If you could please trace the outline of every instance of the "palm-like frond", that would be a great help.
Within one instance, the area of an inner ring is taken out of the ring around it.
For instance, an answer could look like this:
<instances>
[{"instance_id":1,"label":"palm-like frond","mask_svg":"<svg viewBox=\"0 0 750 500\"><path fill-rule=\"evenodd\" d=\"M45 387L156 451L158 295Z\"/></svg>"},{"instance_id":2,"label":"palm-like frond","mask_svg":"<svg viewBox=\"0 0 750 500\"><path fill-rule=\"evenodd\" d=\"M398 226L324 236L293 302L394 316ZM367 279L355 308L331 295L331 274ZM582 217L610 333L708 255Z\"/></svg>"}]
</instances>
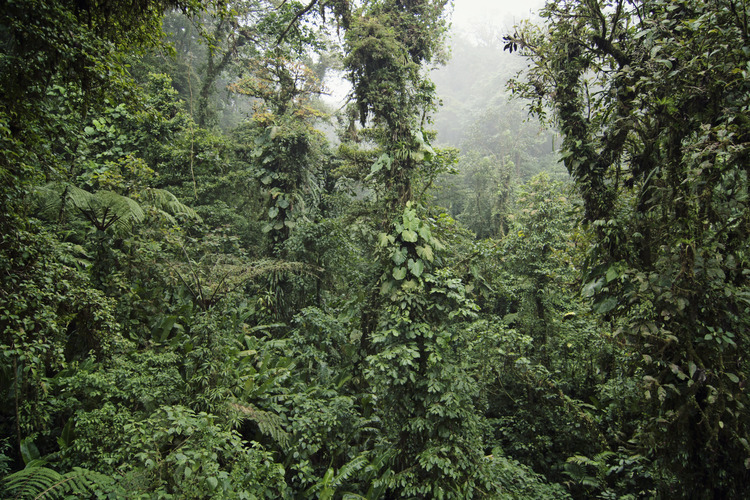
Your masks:
<instances>
[{"instance_id":1,"label":"palm-like frond","mask_svg":"<svg viewBox=\"0 0 750 500\"><path fill-rule=\"evenodd\" d=\"M204 261L196 262L190 259L186 252L187 262L171 266L178 277L202 308L207 309L214 305L225 296L250 281L261 276L267 276L277 273L307 273L313 275L323 270L305 263L276 260L265 260L249 262L240 260L233 256L225 255L214 255L213 263Z\"/></svg>"},{"instance_id":2,"label":"palm-like frond","mask_svg":"<svg viewBox=\"0 0 750 500\"><path fill-rule=\"evenodd\" d=\"M154 207L161 212L161 214L171 222L174 223L173 215L184 215L194 219L201 220L200 216L190 207L182 203L175 195L168 191L161 189L150 188L145 191L145 196Z\"/></svg>"},{"instance_id":3,"label":"palm-like frond","mask_svg":"<svg viewBox=\"0 0 750 500\"><path fill-rule=\"evenodd\" d=\"M76 206L86 206L93 196L90 192L68 183L53 182L37 187L34 192L38 215L49 220L63 220L67 214L69 209Z\"/></svg>"},{"instance_id":4,"label":"palm-like frond","mask_svg":"<svg viewBox=\"0 0 750 500\"><path fill-rule=\"evenodd\" d=\"M97 229L106 230L112 228L114 233L125 233L131 231L134 225L143 221L145 217L143 210L137 202L130 198L111 191L96 191L85 205L75 205L82 215L92 223Z\"/></svg>"},{"instance_id":5,"label":"palm-like frond","mask_svg":"<svg viewBox=\"0 0 750 500\"><path fill-rule=\"evenodd\" d=\"M272 412L260 410L250 405L232 403L231 406L246 418L255 422L258 426L260 432L272 438L283 448L288 448L290 439L289 434L283 429L281 417L277 414Z\"/></svg>"},{"instance_id":6,"label":"palm-like frond","mask_svg":"<svg viewBox=\"0 0 750 500\"><path fill-rule=\"evenodd\" d=\"M131 198L119 194L112 191L102 190L92 193L87 191L72 184L55 182L36 188L36 196L40 216L50 219L63 220L68 213L78 214L90 222L98 229L104 231L111 229L115 232L120 233L132 230L133 226L145 219L145 214L140 204Z\"/></svg>"},{"instance_id":7,"label":"palm-like frond","mask_svg":"<svg viewBox=\"0 0 750 500\"><path fill-rule=\"evenodd\" d=\"M62 221L68 214L79 215L88 221L96 228L103 231L109 230L119 234L128 233L137 224L145 220L145 212L140 203L131 198L112 191L102 190L92 193L69 183L53 182L37 188L35 192L39 216L47 219ZM173 215L185 215L191 218L200 220L198 214L190 207L180 202L176 196L167 190L148 188L142 195L145 201L156 209L171 223L175 223Z\"/></svg>"},{"instance_id":8,"label":"palm-like frond","mask_svg":"<svg viewBox=\"0 0 750 500\"><path fill-rule=\"evenodd\" d=\"M333 468L329 468L322 479L305 492L307 496L313 496L317 491L319 500L329 500L335 496L338 489L342 487L350 477L366 467L368 463L365 452L355 457L340 468L337 473ZM364 498L359 495L351 493L346 493L343 497L354 498Z\"/></svg>"},{"instance_id":9,"label":"palm-like frond","mask_svg":"<svg viewBox=\"0 0 750 500\"><path fill-rule=\"evenodd\" d=\"M5 498L24 499L90 498L97 492L112 492L115 488L114 480L110 477L94 471L75 467L69 472L62 474L50 468L40 466L36 467L27 467L6 477L3 481L3 491Z\"/></svg>"}]
</instances>

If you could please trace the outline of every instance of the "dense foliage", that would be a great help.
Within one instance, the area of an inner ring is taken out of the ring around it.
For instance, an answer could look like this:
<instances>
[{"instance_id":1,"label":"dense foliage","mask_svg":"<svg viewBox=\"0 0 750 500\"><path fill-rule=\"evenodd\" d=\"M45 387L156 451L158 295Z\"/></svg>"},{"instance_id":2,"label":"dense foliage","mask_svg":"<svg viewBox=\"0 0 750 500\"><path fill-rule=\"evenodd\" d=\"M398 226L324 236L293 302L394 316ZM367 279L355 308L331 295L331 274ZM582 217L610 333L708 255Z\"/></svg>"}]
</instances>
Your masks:
<instances>
[{"instance_id":1,"label":"dense foliage","mask_svg":"<svg viewBox=\"0 0 750 500\"><path fill-rule=\"evenodd\" d=\"M523 67L493 39L453 39L453 62L448 62L449 4L444 0L280 0L87 2L6 0L0 12L0 494L4 498L667 498L740 498L748 495L750 456L747 384L750 317L748 177L749 7L740 0L549 0L538 26L521 23L504 47L525 56L529 67L504 87L509 73ZM332 73L352 84L346 104L334 113L322 98ZM524 98L539 122L525 121L519 101L507 101L510 93Z\"/></svg>"}]
</instances>

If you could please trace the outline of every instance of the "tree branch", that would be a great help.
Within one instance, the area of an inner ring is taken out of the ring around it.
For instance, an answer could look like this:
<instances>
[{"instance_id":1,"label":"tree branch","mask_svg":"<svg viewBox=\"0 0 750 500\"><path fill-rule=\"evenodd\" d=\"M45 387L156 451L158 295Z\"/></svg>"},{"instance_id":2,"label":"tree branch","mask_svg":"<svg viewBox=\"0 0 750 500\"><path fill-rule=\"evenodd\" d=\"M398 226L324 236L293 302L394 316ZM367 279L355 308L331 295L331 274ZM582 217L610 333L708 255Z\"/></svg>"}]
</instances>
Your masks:
<instances>
[{"instance_id":1,"label":"tree branch","mask_svg":"<svg viewBox=\"0 0 750 500\"><path fill-rule=\"evenodd\" d=\"M305 15L317 4L318 0L312 0L307 6L296 14L294 18L287 27L281 34L277 39L276 44L277 46L280 45L294 25Z\"/></svg>"}]
</instances>

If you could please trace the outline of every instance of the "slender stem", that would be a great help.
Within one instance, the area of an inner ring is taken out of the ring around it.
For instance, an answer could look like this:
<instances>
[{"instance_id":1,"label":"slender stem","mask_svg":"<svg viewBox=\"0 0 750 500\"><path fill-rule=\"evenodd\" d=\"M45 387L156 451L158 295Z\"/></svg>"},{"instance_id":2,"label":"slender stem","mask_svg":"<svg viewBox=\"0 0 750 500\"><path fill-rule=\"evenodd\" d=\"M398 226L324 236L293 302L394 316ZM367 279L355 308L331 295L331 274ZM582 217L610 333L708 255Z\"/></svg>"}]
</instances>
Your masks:
<instances>
[{"instance_id":1,"label":"slender stem","mask_svg":"<svg viewBox=\"0 0 750 500\"><path fill-rule=\"evenodd\" d=\"M198 197L197 194L197 187L194 170L194 118L193 98L192 81L192 54L190 51L187 58L188 62L188 82L190 97L190 113L191 117L190 126L191 148L190 153L190 168L194 191L194 198L197 202Z\"/></svg>"},{"instance_id":2,"label":"slender stem","mask_svg":"<svg viewBox=\"0 0 750 500\"><path fill-rule=\"evenodd\" d=\"M19 398L19 392L18 369L18 361L17 357L14 357L13 365L14 373L14 379L15 391L14 389L16 427L18 446L20 451L22 439L20 425Z\"/></svg>"}]
</instances>

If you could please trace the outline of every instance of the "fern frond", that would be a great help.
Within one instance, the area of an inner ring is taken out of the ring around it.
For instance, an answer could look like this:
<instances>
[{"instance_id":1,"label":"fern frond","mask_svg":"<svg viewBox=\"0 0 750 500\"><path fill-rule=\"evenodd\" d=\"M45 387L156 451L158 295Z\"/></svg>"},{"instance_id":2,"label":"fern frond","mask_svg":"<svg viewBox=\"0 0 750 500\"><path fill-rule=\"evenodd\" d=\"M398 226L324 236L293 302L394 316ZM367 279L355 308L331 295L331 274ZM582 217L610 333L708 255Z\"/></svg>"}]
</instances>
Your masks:
<instances>
[{"instance_id":1,"label":"fern frond","mask_svg":"<svg viewBox=\"0 0 750 500\"><path fill-rule=\"evenodd\" d=\"M91 470L76 467L63 475L46 467L28 467L10 475L3 480L5 493L16 499L30 499L81 498L91 497L95 492L113 492L114 480L108 476Z\"/></svg>"},{"instance_id":2,"label":"fern frond","mask_svg":"<svg viewBox=\"0 0 750 500\"><path fill-rule=\"evenodd\" d=\"M324 271L321 268L300 262L276 260L264 260L253 263L251 266L245 266L243 273L246 279L252 279L257 277L274 273L303 273L311 275Z\"/></svg>"},{"instance_id":3,"label":"fern frond","mask_svg":"<svg viewBox=\"0 0 750 500\"><path fill-rule=\"evenodd\" d=\"M66 205L71 204L74 206L86 206L94 197L95 195L83 189L71 184L65 184L64 187L63 195Z\"/></svg>"},{"instance_id":4,"label":"fern frond","mask_svg":"<svg viewBox=\"0 0 750 500\"><path fill-rule=\"evenodd\" d=\"M39 216L48 220L63 220L69 209L75 209L78 214L93 224L97 229L114 231L121 234L131 231L134 226L145 219L145 213L140 203L132 198L107 190L102 190L92 193L69 183L54 182L35 188L35 199ZM175 195L166 190L149 188L143 194L147 203L151 205L171 222L175 222L173 215L184 215L200 221L200 216L190 207L180 202Z\"/></svg>"},{"instance_id":5,"label":"fern frond","mask_svg":"<svg viewBox=\"0 0 750 500\"><path fill-rule=\"evenodd\" d=\"M79 214L94 225L97 229L106 230L112 228L116 232L129 232L135 224L141 222L145 219L145 214L140 204L131 198L119 194L112 191L102 190L92 193L69 183L53 182L36 188L35 195L39 215L44 218L54 220L62 220L69 209L76 209Z\"/></svg>"},{"instance_id":6,"label":"fern frond","mask_svg":"<svg viewBox=\"0 0 750 500\"><path fill-rule=\"evenodd\" d=\"M599 462L592 460L586 456L578 455L567 458L567 462L574 463L578 465L585 466L593 466L595 467L599 465Z\"/></svg>"},{"instance_id":7,"label":"fern frond","mask_svg":"<svg viewBox=\"0 0 750 500\"><path fill-rule=\"evenodd\" d=\"M42 491L46 490L52 485L57 483L62 479L62 475L56 471L43 467L27 468L7 476L4 480L4 485L5 493L14 495L14 498L34 498Z\"/></svg>"},{"instance_id":8,"label":"fern frond","mask_svg":"<svg viewBox=\"0 0 750 500\"><path fill-rule=\"evenodd\" d=\"M258 426L259 430L264 434L269 436L273 439L283 448L288 448L290 436L283 428L281 417L277 414L272 412L260 410L250 405L242 405L232 402L231 406L250 420L254 421Z\"/></svg>"},{"instance_id":9,"label":"fern frond","mask_svg":"<svg viewBox=\"0 0 750 500\"><path fill-rule=\"evenodd\" d=\"M55 183L51 183L43 186L39 186L34 189L33 196L35 202L38 215L43 219L52 220L62 218L61 210L63 206L61 193L59 192Z\"/></svg>"},{"instance_id":10,"label":"fern frond","mask_svg":"<svg viewBox=\"0 0 750 500\"><path fill-rule=\"evenodd\" d=\"M55 182L50 182L45 185L36 187L34 191L34 197L37 207L37 212L40 217L49 220L63 220L68 209L72 207L81 206L85 206L90 202L94 195L69 183Z\"/></svg>"},{"instance_id":11,"label":"fern frond","mask_svg":"<svg viewBox=\"0 0 750 500\"><path fill-rule=\"evenodd\" d=\"M333 468L329 468L322 479L306 490L305 495L311 497L319 490L318 496L319 500L329 500L335 497L337 491L347 479L357 472L365 467L368 463L364 452L350 461L340 468L337 475ZM357 498L356 494L348 493L349 498ZM346 493L343 497L347 497Z\"/></svg>"},{"instance_id":12,"label":"fern frond","mask_svg":"<svg viewBox=\"0 0 750 500\"><path fill-rule=\"evenodd\" d=\"M134 200L130 198L111 191L97 191L87 205L99 222L104 230L114 226L116 233L123 233L131 231L134 225L141 222L145 219L145 214L140 205ZM76 206L80 209L83 210L80 206Z\"/></svg>"},{"instance_id":13,"label":"fern frond","mask_svg":"<svg viewBox=\"0 0 750 500\"><path fill-rule=\"evenodd\" d=\"M206 308L212 307L223 297L258 277L287 273L303 273L314 275L323 269L305 263L274 260L264 260L252 262L243 261L234 256L215 254L211 256L212 263L207 262L208 259L202 261L199 265L185 254L188 258L186 263L179 263L171 265L182 283L187 286L191 294L201 302L201 307Z\"/></svg>"},{"instance_id":14,"label":"fern frond","mask_svg":"<svg viewBox=\"0 0 750 500\"><path fill-rule=\"evenodd\" d=\"M196 220L200 221L201 217L190 207L184 204L172 193L163 189L150 188L146 190L146 195L150 202L154 207L162 212L170 221L175 222L171 215L184 215Z\"/></svg>"},{"instance_id":15,"label":"fern frond","mask_svg":"<svg viewBox=\"0 0 750 500\"><path fill-rule=\"evenodd\" d=\"M605 463L609 458L614 457L617 455L615 452L609 450L605 450L605 451L598 453L595 457L595 461L601 463Z\"/></svg>"},{"instance_id":16,"label":"fern frond","mask_svg":"<svg viewBox=\"0 0 750 500\"><path fill-rule=\"evenodd\" d=\"M360 454L340 468L336 475L330 483L330 487L335 489L338 488L353 475L363 469L369 463L365 455L366 454Z\"/></svg>"}]
</instances>

